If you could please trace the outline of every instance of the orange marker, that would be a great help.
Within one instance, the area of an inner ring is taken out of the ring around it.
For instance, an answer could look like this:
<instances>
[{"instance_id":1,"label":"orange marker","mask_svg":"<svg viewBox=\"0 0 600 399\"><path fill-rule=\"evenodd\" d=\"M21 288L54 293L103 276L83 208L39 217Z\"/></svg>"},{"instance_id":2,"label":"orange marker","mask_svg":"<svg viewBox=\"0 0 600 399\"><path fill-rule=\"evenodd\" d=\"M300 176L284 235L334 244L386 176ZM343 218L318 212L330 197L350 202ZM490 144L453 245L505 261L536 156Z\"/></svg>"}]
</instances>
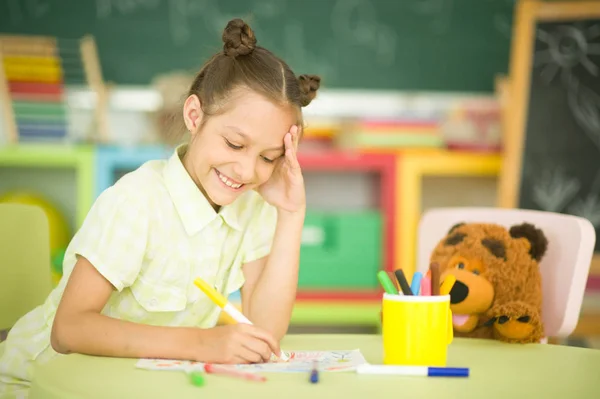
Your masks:
<instances>
[{"instance_id":1,"label":"orange marker","mask_svg":"<svg viewBox=\"0 0 600 399\"><path fill-rule=\"evenodd\" d=\"M440 288L440 295L449 295L450 292L453 286L456 281L456 277L454 275L448 274L450 275L447 275L442 284Z\"/></svg>"}]
</instances>

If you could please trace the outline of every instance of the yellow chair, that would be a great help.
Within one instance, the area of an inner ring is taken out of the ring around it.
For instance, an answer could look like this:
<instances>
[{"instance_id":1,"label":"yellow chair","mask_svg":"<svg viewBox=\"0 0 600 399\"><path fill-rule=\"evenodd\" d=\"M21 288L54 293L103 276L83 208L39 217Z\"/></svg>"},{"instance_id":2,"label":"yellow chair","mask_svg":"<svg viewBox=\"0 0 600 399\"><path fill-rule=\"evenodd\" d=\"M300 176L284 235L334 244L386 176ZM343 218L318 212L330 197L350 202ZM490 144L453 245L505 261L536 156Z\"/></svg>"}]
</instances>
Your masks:
<instances>
[{"instance_id":1,"label":"yellow chair","mask_svg":"<svg viewBox=\"0 0 600 399\"><path fill-rule=\"evenodd\" d=\"M0 203L0 330L10 329L18 319L37 306L41 305L52 290L50 259L50 247L49 226L47 218L43 210L36 206L8 203Z\"/></svg>"}]
</instances>

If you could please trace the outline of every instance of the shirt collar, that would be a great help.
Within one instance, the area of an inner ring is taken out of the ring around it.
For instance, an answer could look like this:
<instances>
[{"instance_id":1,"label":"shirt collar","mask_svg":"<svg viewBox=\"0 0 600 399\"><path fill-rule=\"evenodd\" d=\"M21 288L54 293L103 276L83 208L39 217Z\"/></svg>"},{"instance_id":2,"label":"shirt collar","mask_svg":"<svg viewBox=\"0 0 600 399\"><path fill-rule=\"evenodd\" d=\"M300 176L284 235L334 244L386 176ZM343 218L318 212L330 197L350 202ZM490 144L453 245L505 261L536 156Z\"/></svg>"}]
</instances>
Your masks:
<instances>
[{"instance_id":1,"label":"shirt collar","mask_svg":"<svg viewBox=\"0 0 600 399\"><path fill-rule=\"evenodd\" d=\"M182 158L188 146L185 144L177 147L167 162L163 172L166 187L187 233L191 235L195 234L199 232L216 218L220 216L229 226L237 230L241 230L239 219L239 214L240 208L238 199L229 205L222 207L218 213L213 208L207 199L194 182L183 165Z\"/></svg>"}]
</instances>

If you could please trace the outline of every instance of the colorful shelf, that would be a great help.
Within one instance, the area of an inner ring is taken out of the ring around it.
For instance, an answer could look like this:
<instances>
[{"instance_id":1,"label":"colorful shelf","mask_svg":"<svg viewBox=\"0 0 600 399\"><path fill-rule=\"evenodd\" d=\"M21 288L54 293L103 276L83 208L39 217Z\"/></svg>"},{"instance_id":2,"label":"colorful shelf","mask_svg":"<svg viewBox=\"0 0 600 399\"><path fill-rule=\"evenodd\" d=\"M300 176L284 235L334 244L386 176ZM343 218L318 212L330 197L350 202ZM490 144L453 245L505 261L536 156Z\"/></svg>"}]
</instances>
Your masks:
<instances>
[{"instance_id":1,"label":"colorful shelf","mask_svg":"<svg viewBox=\"0 0 600 399\"><path fill-rule=\"evenodd\" d=\"M22 144L0 147L0 167L50 168L54 169L65 168L75 169L76 179L75 183L77 196L76 223L78 227L82 224L93 202L94 170L94 148L90 146L68 146L63 144L49 145Z\"/></svg>"},{"instance_id":2,"label":"colorful shelf","mask_svg":"<svg viewBox=\"0 0 600 399\"><path fill-rule=\"evenodd\" d=\"M99 196L102 191L114 184L115 180L115 173L121 170L132 170L136 169L144 163L151 160L165 159L171 156L173 149L161 146L122 147L112 146L98 146L96 149L96 171L94 191L95 199Z\"/></svg>"}]
</instances>

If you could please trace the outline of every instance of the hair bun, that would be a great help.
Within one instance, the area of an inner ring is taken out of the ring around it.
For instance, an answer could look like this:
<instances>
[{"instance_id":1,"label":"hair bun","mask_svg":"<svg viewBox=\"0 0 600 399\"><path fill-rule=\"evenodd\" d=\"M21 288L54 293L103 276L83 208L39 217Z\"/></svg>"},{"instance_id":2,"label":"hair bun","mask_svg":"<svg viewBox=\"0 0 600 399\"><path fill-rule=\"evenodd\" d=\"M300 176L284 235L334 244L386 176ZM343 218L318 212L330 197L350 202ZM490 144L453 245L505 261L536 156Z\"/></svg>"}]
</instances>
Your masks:
<instances>
[{"instance_id":1,"label":"hair bun","mask_svg":"<svg viewBox=\"0 0 600 399\"><path fill-rule=\"evenodd\" d=\"M321 78L316 75L300 75L298 79L301 93L301 105L306 106L310 104L312 100L316 97L316 93L320 86Z\"/></svg>"},{"instance_id":2,"label":"hair bun","mask_svg":"<svg viewBox=\"0 0 600 399\"><path fill-rule=\"evenodd\" d=\"M253 51L257 42L254 33L248 24L247 24L241 19L234 19L229 21L222 35L222 39L224 43L224 51L225 55L233 57L247 55Z\"/></svg>"}]
</instances>

